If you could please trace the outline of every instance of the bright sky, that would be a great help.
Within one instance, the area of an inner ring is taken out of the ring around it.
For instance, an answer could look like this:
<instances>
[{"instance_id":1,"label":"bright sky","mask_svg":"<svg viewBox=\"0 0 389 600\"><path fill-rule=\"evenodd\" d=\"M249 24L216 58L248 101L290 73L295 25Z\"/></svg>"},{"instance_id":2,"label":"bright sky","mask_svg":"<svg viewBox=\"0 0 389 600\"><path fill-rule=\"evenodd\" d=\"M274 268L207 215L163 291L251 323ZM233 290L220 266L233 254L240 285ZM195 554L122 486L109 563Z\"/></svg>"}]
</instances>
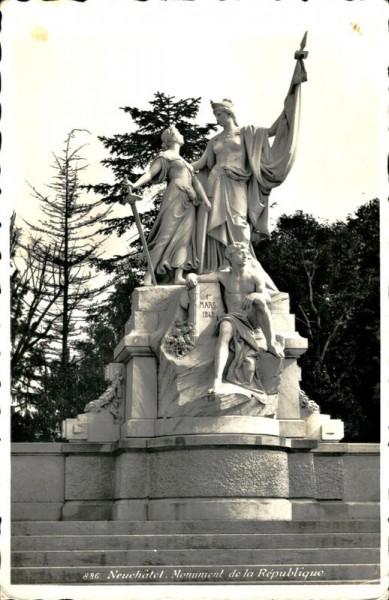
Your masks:
<instances>
[{"instance_id":1,"label":"bright sky","mask_svg":"<svg viewBox=\"0 0 389 600\"><path fill-rule=\"evenodd\" d=\"M303 85L301 123L296 162L285 183L273 191L271 200L277 204L272 213L272 222L281 212L292 213L299 209L321 218L343 219L363 203L377 196L385 201L387 77L387 2L383 0L311 0L307 3L300 0L91 0L84 2L57 0L52 2L3 0L2 9L3 198L0 210L3 223L13 208L23 217L35 221L38 216L38 204L31 196L26 180L42 191L50 179L51 152L60 153L68 133L74 128L87 128L92 134L78 137L80 143L90 143L84 154L90 164L88 181L111 181L111 173L99 164L107 154L96 136L127 132L132 126L130 119L119 107L129 105L144 108L157 90L178 97L203 97L198 123L214 121L209 101L226 97L234 100L239 124L270 126L280 113L294 67L294 56L304 32L308 29L307 60L308 82ZM115 252L125 252L122 239L111 244ZM9 339L8 320L3 318L2 338ZM184 593L188 599L198 597L198 591L187 588ZM257 590L243 591L246 598L257 597ZM54 588L44 596L56 599L59 591ZM115 215L123 215L129 207L117 206ZM95 598L106 597L103 591L96 590ZM168 592L178 599L182 590ZM3 373L8 369L4 355ZM78 597L78 587L71 597ZM344 598L350 597L344 587Z\"/></svg>"},{"instance_id":2,"label":"bright sky","mask_svg":"<svg viewBox=\"0 0 389 600\"><path fill-rule=\"evenodd\" d=\"M71 128L86 128L93 134L80 136L78 141L90 143L85 153L89 163L88 179L95 182L111 180L111 174L98 162L107 155L96 136L125 132L132 127L131 119L118 107L129 105L145 108L157 90L180 98L194 96L203 98L199 122L214 121L209 101L227 97L234 101L239 123L269 126L281 111L294 66L294 53L307 29L309 57L306 63L309 80L303 87L300 135L296 162L286 182L272 193L272 201L277 203L272 220L281 212L291 213L298 209L329 219L343 218L360 204L382 194L385 153L383 149L386 76L385 44L387 4L383 1L357 2L326 1L224 0L166 1L100 0L89 2L31 0L26 2L3 1L4 144L7 182L6 193L19 214L30 217L36 215L36 202L31 198L26 180L41 190L50 178L51 152L61 152L63 142ZM125 207L118 207L117 215L123 214Z\"/></svg>"}]
</instances>

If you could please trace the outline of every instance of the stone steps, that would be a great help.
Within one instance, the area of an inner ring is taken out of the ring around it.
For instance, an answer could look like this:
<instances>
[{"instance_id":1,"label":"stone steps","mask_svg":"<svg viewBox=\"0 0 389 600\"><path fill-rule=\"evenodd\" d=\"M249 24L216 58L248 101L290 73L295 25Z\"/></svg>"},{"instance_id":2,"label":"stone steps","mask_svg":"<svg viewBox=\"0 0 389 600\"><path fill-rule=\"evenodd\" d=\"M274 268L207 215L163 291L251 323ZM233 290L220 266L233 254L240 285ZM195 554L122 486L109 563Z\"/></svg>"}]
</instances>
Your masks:
<instances>
[{"instance_id":1,"label":"stone steps","mask_svg":"<svg viewBox=\"0 0 389 600\"><path fill-rule=\"evenodd\" d=\"M13 566L20 567L27 565L36 567L45 566L52 566L56 567L77 565L90 567L107 566L125 566L197 565L235 565L239 554L239 563L251 565L269 562L274 565L319 563L332 564L373 564L379 562L379 550L372 548L314 548L302 549L298 548L278 549L241 549L169 549L149 550L92 550L79 551L75 550L23 551L14 552L12 556ZM251 540L247 540L248 546Z\"/></svg>"},{"instance_id":2,"label":"stone steps","mask_svg":"<svg viewBox=\"0 0 389 600\"><path fill-rule=\"evenodd\" d=\"M226 521L206 522L202 521L94 522L17 522L12 524L12 582L16 584L43 583L83 583L106 584L151 583L216 582L274 583L285 581L296 583L307 581L312 583L371 582L379 578L380 549L379 522L375 520L356 521L323 521Z\"/></svg>"},{"instance_id":3,"label":"stone steps","mask_svg":"<svg viewBox=\"0 0 389 600\"><path fill-rule=\"evenodd\" d=\"M12 536L45 535L120 535L151 534L218 533L239 533L243 534L268 533L359 533L380 533L380 521L375 519L348 519L346 520L320 521L319 520L273 521L247 520L213 521L206 520L188 521L17 521L12 523Z\"/></svg>"},{"instance_id":4,"label":"stone steps","mask_svg":"<svg viewBox=\"0 0 389 600\"><path fill-rule=\"evenodd\" d=\"M248 538L247 534L177 534L173 535L165 534L127 535L123 534L113 535L82 535L18 536L12 540L12 551L61 550L125 550L194 549L247 549L248 540L251 549L303 548L379 548L379 534L371 533L363 533L357 534L349 533L323 534L319 535L315 533L307 534L282 533L272 534L251 534Z\"/></svg>"}]
</instances>

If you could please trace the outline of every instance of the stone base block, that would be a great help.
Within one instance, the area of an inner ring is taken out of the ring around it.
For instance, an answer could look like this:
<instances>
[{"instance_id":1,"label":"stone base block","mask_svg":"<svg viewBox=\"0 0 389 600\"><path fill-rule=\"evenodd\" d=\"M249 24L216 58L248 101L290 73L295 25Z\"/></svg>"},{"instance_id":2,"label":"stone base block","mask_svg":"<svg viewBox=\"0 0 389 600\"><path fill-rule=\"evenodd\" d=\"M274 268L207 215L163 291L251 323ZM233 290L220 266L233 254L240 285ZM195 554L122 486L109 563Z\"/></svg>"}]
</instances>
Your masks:
<instances>
[{"instance_id":1,"label":"stone base block","mask_svg":"<svg viewBox=\"0 0 389 600\"><path fill-rule=\"evenodd\" d=\"M380 502L380 473L378 456L366 454L353 454L349 453L343 457L344 469L344 499L348 501L352 500L356 501L375 502Z\"/></svg>"},{"instance_id":2,"label":"stone base block","mask_svg":"<svg viewBox=\"0 0 389 600\"><path fill-rule=\"evenodd\" d=\"M119 439L120 435L120 426L119 422L115 422L112 415L106 412L96 413L88 413L88 441L101 443L115 441Z\"/></svg>"},{"instance_id":3,"label":"stone base block","mask_svg":"<svg viewBox=\"0 0 389 600\"><path fill-rule=\"evenodd\" d=\"M113 498L115 462L115 457L108 455L74 455L66 457L65 480L65 500L73 501L82 500L87 500L94 501L98 500L105 501Z\"/></svg>"},{"instance_id":4,"label":"stone base block","mask_svg":"<svg viewBox=\"0 0 389 600\"><path fill-rule=\"evenodd\" d=\"M158 419L130 419L122 426L121 435L128 438L135 437L157 437L175 435L208 434L246 434L280 436L280 422L272 418L232 415L234 416L196 417L177 417ZM305 422L300 420L297 426L297 421L292 425L283 424L284 430L292 433L281 434L290 437L303 437L305 429Z\"/></svg>"},{"instance_id":5,"label":"stone base block","mask_svg":"<svg viewBox=\"0 0 389 600\"><path fill-rule=\"evenodd\" d=\"M331 419L325 423L321 427L321 439L324 441L335 441L343 439L344 435L344 423L339 419Z\"/></svg>"},{"instance_id":6,"label":"stone base block","mask_svg":"<svg viewBox=\"0 0 389 600\"><path fill-rule=\"evenodd\" d=\"M40 502L44 504L60 502L64 500L64 478L65 462L61 444L55 443L21 443L12 445L13 458L12 463L11 492L13 499L19 503L30 502L34 504Z\"/></svg>"},{"instance_id":7,"label":"stone base block","mask_svg":"<svg viewBox=\"0 0 389 600\"><path fill-rule=\"evenodd\" d=\"M281 419L277 422L279 422L279 426L280 436L292 438L305 438L306 434L306 424L304 420L300 419Z\"/></svg>"},{"instance_id":8,"label":"stone base block","mask_svg":"<svg viewBox=\"0 0 389 600\"><path fill-rule=\"evenodd\" d=\"M304 521L311 520L323 520L327 521L336 520L351 520L380 519L380 506L378 502L359 502L327 501L292 500L292 519Z\"/></svg>"},{"instance_id":9,"label":"stone base block","mask_svg":"<svg viewBox=\"0 0 389 600\"><path fill-rule=\"evenodd\" d=\"M341 440L344 436L344 425L342 421L337 419L332 420L330 415L322 414L318 412L314 412L306 419L307 439L316 439L328 442Z\"/></svg>"},{"instance_id":10,"label":"stone base block","mask_svg":"<svg viewBox=\"0 0 389 600\"><path fill-rule=\"evenodd\" d=\"M116 465L116 482L115 499L126 500L170 498L192 499L207 498L288 498L288 458L286 449L279 447L259 447L254 445L248 446L242 444L217 446L205 442L203 446L196 445L191 448L174 443L180 438L171 438L169 445L154 447L149 446L145 449L122 449L123 454L119 456Z\"/></svg>"},{"instance_id":11,"label":"stone base block","mask_svg":"<svg viewBox=\"0 0 389 600\"><path fill-rule=\"evenodd\" d=\"M155 419L129 419L121 426L121 437L124 438L151 437L155 437Z\"/></svg>"},{"instance_id":12,"label":"stone base block","mask_svg":"<svg viewBox=\"0 0 389 600\"><path fill-rule=\"evenodd\" d=\"M113 512L115 520L127 521L136 519L154 521L181 521L204 520L214 521L221 520L262 520L266 521L275 520L291 520L292 514L291 504L289 500L276 498L262 499L184 499L180 498L172 499L171 498L146 501L140 501L122 500L115 503L115 507Z\"/></svg>"},{"instance_id":13,"label":"stone base block","mask_svg":"<svg viewBox=\"0 0 389 600\"><path fill-rule=\"evenodd\" d=\"M250 434L279 435L279 423L277 420L264 417L240 416L222 416L218 417L182 417L162 419L156 420L155 431L155 436L176 435L203 434L220 434L231 433Z\"/></svg>"},{"instance_id":14,"label":"stone base block","mask_svg":"<svg viewBox=\"0 0 389 600\"><path fill-rule=\"evenodd\" d=\"M12 502L11 509L11 519L14 521L60 521L62 517L62 510L63 502Z\"/></svg>"},{"instance_id":15,"label":"stone base block","mask_svg":"<svg viewBox=\"0 0 389 600\"><path fill-rule=\"evenodd\" d=\"M68 418L62 422L62 430L61 434L63 438L70 442L77 441L88 441L88 414L80 414L75 418Z\"/></svg>"},{"instance_id":16,"label":"stone base block","mask_svg":"<svg viewBox=\"0 0 389 600\"><path fill-rule=\"evenodd\" d=\"M62 511L62 520L83 521L87 521L112 520L113 501L92 501L84 500L82 501L65 501Z\"/></svg>"},{"instance_id":17,"label":"stone base block","mask_svg":"<svg viewBox=\"0 0 389 600\"><path fill-rule=\"evenodd\" d=\"M316 475L314 465L314 456L311 452L299 453L293 453L288 454L289 486L290 497L296 499L300 498L306 500L309 498L317 498Z\"/></svg>"},{"instance_id":18,"label":"stone base block","mask_svg":"<svg viewBox=\"0 0 389 600\"><path fill-rule=\"evenodd\" d=\"M62 425L62 436L70 442L84 441L102 443L116 441L120 438L120 427L119 423L115 421L113 417L110 413L106 412L94 413L90 412L85 414L81 414L76 418L65 419Z\"/></svg>"},{"instance_id":19,"label":"stone base block","mask_svg":"<svg viewBox=\"0 0 389 600\"><path fill-rule=\"evenodd\" d=\"M148 504L147 500L132 500L127 499L123 500L118 500L114 502L112 513L112 519L115 521L144 521L149 520L148 509Z\"/></svg>"}]
</instances>

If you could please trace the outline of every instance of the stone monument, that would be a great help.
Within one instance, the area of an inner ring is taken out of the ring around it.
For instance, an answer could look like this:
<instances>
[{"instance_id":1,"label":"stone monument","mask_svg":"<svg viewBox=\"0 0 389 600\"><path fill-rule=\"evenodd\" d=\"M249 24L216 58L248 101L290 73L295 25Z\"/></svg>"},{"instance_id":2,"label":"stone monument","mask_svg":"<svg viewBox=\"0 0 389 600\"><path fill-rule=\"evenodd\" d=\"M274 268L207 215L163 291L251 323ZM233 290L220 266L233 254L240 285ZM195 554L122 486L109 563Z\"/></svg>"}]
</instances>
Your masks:
<instances>
[{"instance_id":1,"label":"stone monument","mask_svg":"<svg viewBox=\"0 0 389 600\"><path fill-rule=\"evenodd\" d=\"M380 574L379 476L379 445L339 443L343 436L343 422L322 414L317 404L300 389L299 357L307 350L307 341L297 333L287 291L279 291L256 257L252 245L268 235L268 200L271 189L285 179L295 155L300 86L306 80L304 38L296 57L296 67L282 113L271 128L239 127L231 100L211 103L221 131L210 140L203 156L190 166L179 154L184 140L173 124L162 133L162 149L146 173L133 183L127 182L127 202L131 205L148 265L144 285L134 290L124 336L114 351L114 361L106 367L107 389L85 407L84 413L63 422L63 443L15 443L12 452L12 582L19 584L224 584L308 584L349 583L378 583ZM167 182L159 214L146 242L137 210L135 190L154 179Z\"/></svg>"},{"instance_id":2,"label":"stone monument","mask_svg":"<svg viewBox=\"0 0 389 600\"><path fill-rule=\"evenodd\" d=\"M323 441L339 441L343 436L343 423L319 412L320 408L301 391L298 358L307 350L307 341L296 332L294 315L290 314L288 293L278 290L255 256L252 243L268 235L268 199L273 187L284 182L295 156L301 83L306 81L304 39L296 55L296 66L282 113L271 128L239 127L232 102L226 99L211 104L222 131L211 139L203 156L191 165L178 154L184 140L174 125L162 133L163 148L146 173L128 187L127 201L131 204L149 265L144 285L132 292L132 310L123 339L114 351L114 362L107 367L106 376L110 383L104 395L86 406L84 414L64 422L63 435L70 442L114 443L115 493L110 518L122 520L248 519L293 519L291 500L302 472L306 497L316 501L318 469L309 451ZM146 243L142 231L133 191L156 178L168 181L158 217ZM63 518L77 518L79 507L65 504Z\"/></svg>"},{"instance_id":3,"label":"stone monument","mask_svg":"<svg viewBox=\"0 0 389 600\"><path fill-rule=\"evenodd\" d=\"M365 590L367 583L377 584L386 571L380 565L380 524L379 445L339 443L343 436L343 423L321 413L319 406L300 389L299 357L307 350L307 341L297 333L287 291L279 291L256 257L252 245L268 235L268 201L271 190L285 179L295 156L301 82L306 81L304 37L282 113L271 128L239 127L231 99L211 103L221 131L210 140L203 156L190 165L179 155L184 138L173 124L162 132L162 149L145 174L128 186L127 202L131 205L148 266L144 284L132 293L131 310L123 338L114 351L114 361L106 367L107 388L102 395L86 405L83 414L63 422L63 441L52 443L20 443L12 445L12 584L109 585L170 585L193 584L292 585L354 583ZM167 182L159 214L146 242L137 208L136 189L154 179Z\"/></svg>"}]
</instances>

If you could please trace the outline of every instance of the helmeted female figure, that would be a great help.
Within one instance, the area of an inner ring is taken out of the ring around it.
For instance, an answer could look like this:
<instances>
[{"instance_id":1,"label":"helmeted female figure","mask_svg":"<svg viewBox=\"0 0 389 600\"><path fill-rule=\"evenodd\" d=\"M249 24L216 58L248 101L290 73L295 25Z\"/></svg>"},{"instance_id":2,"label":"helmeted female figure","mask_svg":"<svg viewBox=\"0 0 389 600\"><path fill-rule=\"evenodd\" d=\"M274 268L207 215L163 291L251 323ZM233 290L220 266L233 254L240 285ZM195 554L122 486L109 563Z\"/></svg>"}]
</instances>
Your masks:
<instances>
[{"instance_id":1,"label":"helmeted female figure","mask_svg":"<svg viewBox=\"0 0 389 600\"><path fill-rule=\"evenodd\" d=\"M284 103L284 109L274 124L269 128L251 126L239 127L232 102L228 99L211 103L216 120L223 130L210 140L204 153L200 159L192 163L194 170L200 172L199 176L211 203L211 209L205 222L204 248L199 250L204 272L212 272L225 265L225 250L232 243L244 243L249 246L253 255L251 243L253 239L258 241L269 236L268 215L268 203L271 190L284 181L293 163L295 154L300 100L300 84L306 80L306 73L300 53L296 53L297 62L290 87ZM271 145L270 138L274 138Z\"/></svg>"}]
</instances>

